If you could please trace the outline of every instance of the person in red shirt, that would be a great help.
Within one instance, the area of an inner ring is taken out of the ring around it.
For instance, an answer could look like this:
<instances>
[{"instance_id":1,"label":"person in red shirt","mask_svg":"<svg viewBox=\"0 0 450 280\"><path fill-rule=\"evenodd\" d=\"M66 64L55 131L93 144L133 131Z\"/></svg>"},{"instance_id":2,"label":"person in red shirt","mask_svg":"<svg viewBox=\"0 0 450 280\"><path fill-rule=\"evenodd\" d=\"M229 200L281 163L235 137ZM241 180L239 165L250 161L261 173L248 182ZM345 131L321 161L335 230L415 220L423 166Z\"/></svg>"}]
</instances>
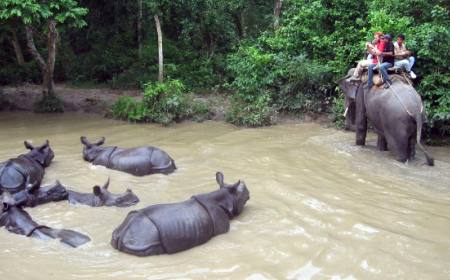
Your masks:
<instances>
[{"instance_id":1,"label":"person in red shirt","mask_svg":"<svg viewBox=\"0 0 450 280\"><path fill-rule=\"evenodd\" d=\"M384 82L385 82L385 88L389 88L392 83L387 72L387 68L393 67L394 63L394 47L392 43L390 35L384 35L381 40L377 47L373 60L373 64L369 65L368 70L368 80L367 89L371 90L370 89L373 85L373 76L374 68L378 65L378 70L381 74Z\"/></svg>"}]
</instances>

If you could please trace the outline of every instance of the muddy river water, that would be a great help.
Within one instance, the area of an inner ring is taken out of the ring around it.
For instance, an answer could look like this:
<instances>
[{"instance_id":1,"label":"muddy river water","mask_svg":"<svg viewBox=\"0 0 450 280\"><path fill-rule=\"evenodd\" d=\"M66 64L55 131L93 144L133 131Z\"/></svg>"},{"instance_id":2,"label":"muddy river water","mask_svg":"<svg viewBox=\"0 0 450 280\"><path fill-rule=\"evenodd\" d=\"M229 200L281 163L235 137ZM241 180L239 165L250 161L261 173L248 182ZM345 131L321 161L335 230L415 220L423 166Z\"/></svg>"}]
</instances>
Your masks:
<instances>
[{"instance_id":1,"label":"muddy river water","mask_svg":"<svg viewBox=\"0 0 450 280\"><path fill-rule=\"evenodd\" d=\"M238 128L221 122L183 123L169 127L133 124L80 114L38 115L27 113L0 113L0 161L24 152L23 140L28 139L38 146L48 138L56 156L43 179L47 184L57 179L67 186L80 191L91 192L93 184L102 184L110 175L112 192L121 192L130 186L142 202L130 208L94 208L70 205L66 202L51 203L27 210L36 222L53 227L77 230L90 236L92 241L79 248L68 248L56 241L44 241L12 234L0 227L0 279L311 279L450 279L450 148L428 148L436 160L436 167L424 166L422 153L417 151L418 158L406 165L396 162L390 153L376 151L375 135L369 135L368 147L354 147L354 134L312 124L289 124L257 129ZM245 181L251 197L243 213L231 222L230 232L216 237L203 245L178 254L139 258L114 250L109 243L113 229L120 224L129 211L153 204L182 201L195 194L216 190L215 171L223 171L226 182ZM80 139L81 134L93 139L106 136L106 144L127 147L153 145L165 149L175 160L179 170L169 176L161 175L138 177L92 165L82 160Z\"/></svg>"}]
</instances>

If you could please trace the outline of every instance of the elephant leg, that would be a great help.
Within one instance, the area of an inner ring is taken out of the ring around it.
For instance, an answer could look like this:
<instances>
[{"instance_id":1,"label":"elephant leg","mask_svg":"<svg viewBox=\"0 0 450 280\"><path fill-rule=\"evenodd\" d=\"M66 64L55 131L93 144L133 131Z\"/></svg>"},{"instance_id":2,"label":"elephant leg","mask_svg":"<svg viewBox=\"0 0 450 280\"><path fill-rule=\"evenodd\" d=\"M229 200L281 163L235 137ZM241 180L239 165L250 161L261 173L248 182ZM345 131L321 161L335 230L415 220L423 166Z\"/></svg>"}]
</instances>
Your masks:
<instances>
[{"instance_id":1,"label":"elephant leg","mask_svg":"<svg viewBox=\"0 0 450 280\"><path fill-rule=\"evenodd\" d=\"M389 146L394 153L397 161L401 162L405 162L408 160L409 156L408 149L409 144L409 140L407 136L403 135L402 131L397 132L399 133L394 134L394 136L390 135L386 135L387 142L389 143Z\"/></svg>"},{"instance_id":2,"label":"elephant leg","mask_svg":"<svg viewBox=\"0 0 450 280\"><path fill-rule=\"evenodd\" d=\"M386 140L384 136L378 135L377 144L378 149L381 151L387 151L388 149Z\"/></svg>"},{"instance_id":3,"label":"elephant leg","mask_svg":"<svg viewBox=\"0 0 450 280\"><path fill-rule=\"evenodd\" d=\"M366 138L367 132L367 119L365 118L359 122L356 126L356 145L365 145Z\"/></svg>"},{"instance_id":4,"label":"elephant leg","mask_svg":"<svg viewBox=\"0 0 450 280\"><path fill-rule=\"evenodd\" d=\"M414 134L409 138L408 149L408 155L409 159L413 159L415 156L415 149L416 139L416 135Z\"/></svg>"}]
</instances>

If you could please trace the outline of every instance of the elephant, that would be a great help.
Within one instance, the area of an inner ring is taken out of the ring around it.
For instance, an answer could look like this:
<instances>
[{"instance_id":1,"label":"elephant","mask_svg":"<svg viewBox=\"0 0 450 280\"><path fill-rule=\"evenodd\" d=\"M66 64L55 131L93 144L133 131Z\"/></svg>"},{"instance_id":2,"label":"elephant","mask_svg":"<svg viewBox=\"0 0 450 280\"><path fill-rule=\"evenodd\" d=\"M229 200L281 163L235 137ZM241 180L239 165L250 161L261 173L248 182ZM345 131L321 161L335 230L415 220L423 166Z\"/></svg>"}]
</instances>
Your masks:
<instances>
[{"instance_id":1,"label":"elephant","mask_svg":"<svg viewBox=\"0 0 450 280\"><path fill-rule=\"evenodd\" d=\"M393 84L387 89L375 86L368 90L363 83L354 83L348 80L353 70L352 68L347 75L338 81L339 87L343 90L346 95L346 125L347 129L356 129L356 145L365 145L367 129L367 119L372 122L374 129L378 136L377 145L380 151L385 151L391 149L395 155L396 159L401 162L405 162L411 159L415 156L415 143L422 150L425 155L428 166L434 166L434 159L430 156L421 143L421 133L423 124L426 118L421 98L408 81L402 76L395 74L390 74Z\"/></svg>"},{"instance_id":2,"label":"elephant","mask_svg":"<svg viewBox=\"0 0 450 280\"><path fill-rule=\"evenodd\" d=\"M41 225L32 220L31 216L19 206L16 203L14 199L10 194L5 192L1 197L0 214L0 227L4 227L11 232L22 235L35 237L43 240L54 239L58 239L63 243L73 247L78 247L90 241L89 237L81 233L72 230L60 229L55 229Z\"/></svg>"},{"instance_id":3,"label":"elephant","mask_svg":"<svg viewBox=\"0 0 450 280\"><path fill-rule=\"evenodd\" d=\"M105 138L103 137L95 143L90 143L86 137L82 136L80 139L83 146L83 159L96 165L102 165L108 168L126 172L138 176L143 176L157 173L161 173L166 175L172 173L176 168L174 160L164 151L158 148L149 146L125 149L117 147L100 147L105 142Z\"/></svg>"},{"instance_id":4,"label":"elephant","mask_svg":"<svg viewBox=\"0 0 450 280\"><path fill-rule=\"evenodd\" d=\"M54 153L49 145L49 141L48 140L41 146L35 147L27 141L24 141L25 147L30 150L28 153L20 155L18 157L10 159L4 162L0 163L0 195L4 190L13 193L26 189L30 184L32 188L39 188L45 172L44 168L49 166L54 157Z\"/></svg>"},{"instance_id":5,"label":"elephant","mask_svg":"<svg viewBox=\"0 0 450 280\"><path fill-rule=\"evenodd\" d=\"M171 254L192 248L208 241L214 236L228 232L230 227L230 219L239 215L243 210L245 204L250 198L248 189L243 181L230 185L224 183L224 175L220 172L216 172L216 179L220 189L209 193L195 195L185 201L177 203L153 205L136 211L131 211L122 223L112 233L111 245L116 249L126 253L138 256L145 256L163 254Z\"/></svg>"},{"instance_id":6,"label":"elephant","mask_svg":"<svg viewBox=\"0 0 450 280\"><path fill-rule=\"evenodd\" d=\"M133 193L131 189L127 189L125 193L121 194L113 194L108 191L109 183L110 181L108 177L107 182L101 187L97 185L93 187L93 193L81 193L70 190L68 190L68 201L73 204L81 204L88 205L94 207L107 206L128 207L136 204L139 202L139 198Z\"/></svg>"}]
</instances>

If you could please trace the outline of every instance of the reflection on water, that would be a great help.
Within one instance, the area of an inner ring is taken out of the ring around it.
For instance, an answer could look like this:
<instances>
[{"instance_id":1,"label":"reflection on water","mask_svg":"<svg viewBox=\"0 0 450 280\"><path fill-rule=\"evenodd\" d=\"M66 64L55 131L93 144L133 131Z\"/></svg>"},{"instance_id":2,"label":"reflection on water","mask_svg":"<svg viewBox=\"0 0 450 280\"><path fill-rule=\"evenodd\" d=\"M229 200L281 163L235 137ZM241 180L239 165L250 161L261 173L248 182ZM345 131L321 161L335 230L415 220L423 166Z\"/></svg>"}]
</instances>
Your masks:
<instances>
[{"instance_id":1,"label":"reflection on water","mask_svg":"<svg viewBox=\"0 0 450 280\"><path fill-rule=\"evenodd\" d=\"M450 279L450 148L429 149L436 159L436 167L422 166L423 157L418 150L418 159L406 165L397 163L389 152L380 152L375 150L375 137L371 136L366 147L355 147L353 134L322 128L315 124L284 125L257 129L244 129L217 122L179 124L168 128L152 125L140 125L108 120L95 116L71 114L57 115L36 115L25 113L1 113L0 118L0 161L24 153L23 140L30 139L37 145L48 138L56 155L54 163L46 170L45 183L58 179L75 190L89 192L94 184L102 184L110 175L112 192L121 192L130 186L142 202L131 208L94 208L70 205L66 202L53 203L27 210L37 222L53 227L73 229L89 235L93 241L78 249L66 248L56 241L42 241L8 233L4 228L0 229L0 277L11 279L215 279ZM204 245L178 254L139 258L115 251L109 244L111 233L130 210L142 208L151 204L174 202L188 199L191 195L216 190L215 173L219 170L224 172L226 181L245 180L252 196L244 212L232 222L230 232L214 238ZM128 147L143 145L155 145L165 150L175 159L178 169L174 174L138 177L82 162L80 138L82 134L92 139L106 135L106 144Z\"/></svg>"}]
</instances>

